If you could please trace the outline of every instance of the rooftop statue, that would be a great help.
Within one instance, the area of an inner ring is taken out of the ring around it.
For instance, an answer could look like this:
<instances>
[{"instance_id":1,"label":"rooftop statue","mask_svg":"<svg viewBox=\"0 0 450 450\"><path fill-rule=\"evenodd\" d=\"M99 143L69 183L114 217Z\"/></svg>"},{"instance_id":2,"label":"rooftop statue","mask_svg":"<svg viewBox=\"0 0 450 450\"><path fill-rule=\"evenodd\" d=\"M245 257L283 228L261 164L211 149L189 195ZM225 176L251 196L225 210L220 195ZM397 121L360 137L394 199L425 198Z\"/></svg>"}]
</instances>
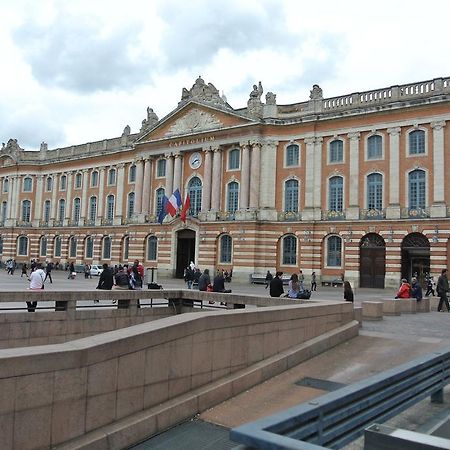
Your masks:
<instances>
[{"instance_id":1,"label":"rooftop statue","mask_svg":"<svg viewBox=\"0 0 450 450\"><path fill-rule=\"evenodd\" d=\"M310 99L312 100L316 100L323 99L323 92L319 85L315 84L314 84L312 89L310 92Z\"/></svg>"},{"instance_id":2,"label":"rooftop statue","mask_svg":"<svg viewBox=\"0 0 450 450\"><path fill-rule=\"evenodd\" d=\"M191 100L197 101L199 102L212 104L216 106L220 106L230 108L226 101L221 97L219 92L217 88L211 83L206 84L204 80L199 76L190 90L183 88L182 91L181 101L180 101L179 105L186 103Z\"/></svg>"}]
</instances>

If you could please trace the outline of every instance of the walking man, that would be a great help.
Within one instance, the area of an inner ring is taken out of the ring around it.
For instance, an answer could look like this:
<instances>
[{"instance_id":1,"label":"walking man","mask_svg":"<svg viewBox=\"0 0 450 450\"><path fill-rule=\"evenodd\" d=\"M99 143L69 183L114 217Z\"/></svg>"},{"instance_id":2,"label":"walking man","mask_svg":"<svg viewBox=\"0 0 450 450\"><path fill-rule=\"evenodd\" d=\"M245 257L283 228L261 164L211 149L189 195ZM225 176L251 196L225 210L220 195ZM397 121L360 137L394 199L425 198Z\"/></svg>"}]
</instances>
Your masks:
<instances>
[{"instance_id":1,"label":"walking man","mask_svg":"<svg viewBox=\"0 0 450 450\"><path fill-rule=\"evenodd\" d=\"M51 285L52 283L52 279L51 272L53 268L53 264L52 262L48 262L46 266L46 273L44 281L44 283L47 279L48 277L50 280Z\"/></svg>"},{"instance_id":2,"label":"walking man","mask_svg":"<svg viewBox=\"0 0 450 450\"><path fill-rule=\"evenodd\" d=\"M447 269L442 269L441 275L439 276L437 284L437 294L440 298L439 304L438 307L438 312L442 311L443 304L445 303L448 312L450 312L450 307L449 302L447 297L447 293L449 290L449 284L447 276Z\"/></svg>"}]
</instances>

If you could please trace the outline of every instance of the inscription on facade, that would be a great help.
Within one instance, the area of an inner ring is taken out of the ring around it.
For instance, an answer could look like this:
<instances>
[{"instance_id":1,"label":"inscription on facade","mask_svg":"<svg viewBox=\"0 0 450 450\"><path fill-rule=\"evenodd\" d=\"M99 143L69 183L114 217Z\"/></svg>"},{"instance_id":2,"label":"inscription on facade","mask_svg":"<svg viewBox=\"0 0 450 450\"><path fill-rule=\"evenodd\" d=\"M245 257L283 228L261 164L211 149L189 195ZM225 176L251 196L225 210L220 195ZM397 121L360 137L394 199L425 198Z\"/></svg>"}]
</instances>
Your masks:
<instances>
[{"instance_id":1,"label":"inscription on facade","mask_svg":"<svg viewBox=\"0 0 450 450\"><path fill-rule=\"evenodd\" d=\"M178 147L186 145L195 144L201 143L212 142L215 140L215 136L209 136L207 137L195 138L189 139L185 139L174 141L170 141L168 145L170 147Z\"/></svg>"}]
</instances>

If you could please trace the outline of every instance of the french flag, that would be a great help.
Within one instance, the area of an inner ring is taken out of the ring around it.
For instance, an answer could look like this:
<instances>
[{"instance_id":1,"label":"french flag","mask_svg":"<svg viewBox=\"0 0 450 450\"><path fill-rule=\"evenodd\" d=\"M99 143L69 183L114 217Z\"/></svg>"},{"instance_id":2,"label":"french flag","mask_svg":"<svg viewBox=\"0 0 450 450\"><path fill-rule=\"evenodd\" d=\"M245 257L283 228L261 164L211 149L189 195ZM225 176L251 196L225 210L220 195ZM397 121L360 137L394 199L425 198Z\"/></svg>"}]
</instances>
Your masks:
<instances>
[{"instance_id":1,"label":"french flag","mask_svg":"<svg viewBox=\"0 0 450 450\"><path fill-rule=\"evenodd\" d=\"M181 207L182 203L181 195L178 189L176 189L170 197L167 204L167 211L172 217L175 216L179 208Z\"/></svg>"}]
</instances>

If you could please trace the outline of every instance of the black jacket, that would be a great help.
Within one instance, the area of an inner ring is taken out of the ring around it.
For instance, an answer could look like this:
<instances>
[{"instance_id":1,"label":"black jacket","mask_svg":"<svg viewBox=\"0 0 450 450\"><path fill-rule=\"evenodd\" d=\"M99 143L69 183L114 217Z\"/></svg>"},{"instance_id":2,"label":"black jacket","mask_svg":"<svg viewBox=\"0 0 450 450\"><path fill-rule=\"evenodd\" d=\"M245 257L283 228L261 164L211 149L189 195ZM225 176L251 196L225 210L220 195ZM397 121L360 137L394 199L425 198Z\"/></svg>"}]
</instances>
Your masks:
<instances>
[{"instance_id":1,"label":"black jacket","mask_svg":"<svg viewBox=\"0 0 450 450\"><path fill-rule=\"evenodd\" d=\"M270 296L273 297L280 297L284 292L282 279L276 276L271 280L270 285Z\"/></svg>"},{"instance_id":2,"label":"black jacket","mask_svg":"<svg viewBox=\"0 0 450 450\"><path fill-rule=\"evenodd\" d=\"M106 268L108 269L104 269L100 276L98 284L97 289L107 290L111 290L113 286L114 282L113 281L113 273L111 268Z\"/></svg>"}]
</instances>

